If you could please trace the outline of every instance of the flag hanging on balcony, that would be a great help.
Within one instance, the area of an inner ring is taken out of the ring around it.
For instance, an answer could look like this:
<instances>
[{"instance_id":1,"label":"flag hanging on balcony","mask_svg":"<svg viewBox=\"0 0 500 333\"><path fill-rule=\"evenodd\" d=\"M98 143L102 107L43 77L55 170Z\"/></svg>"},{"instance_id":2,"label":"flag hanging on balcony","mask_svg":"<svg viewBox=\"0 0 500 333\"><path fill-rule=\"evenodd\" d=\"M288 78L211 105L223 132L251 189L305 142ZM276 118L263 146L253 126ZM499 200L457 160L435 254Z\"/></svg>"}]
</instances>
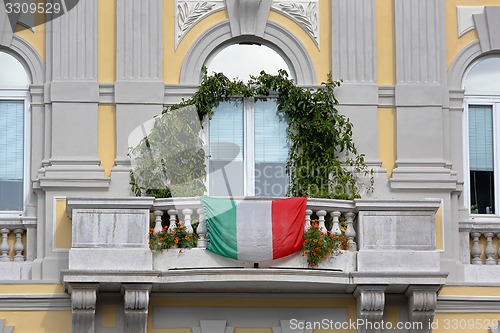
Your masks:
<instances>
[{"instance_id":1,"label":"flag hanging on balcony","mask_svg":"<svg viewBox=\"0 0 500 333\"><path fill-rule=\"evenodd\" d=\"M284 257L301 250L303 245L304 223L307 198L290 198L279 200L234 200L203 197L202 201L206 219L208 241L207 250L228 258L254 262L267 261Z\"/></svg>"}]
</instances>

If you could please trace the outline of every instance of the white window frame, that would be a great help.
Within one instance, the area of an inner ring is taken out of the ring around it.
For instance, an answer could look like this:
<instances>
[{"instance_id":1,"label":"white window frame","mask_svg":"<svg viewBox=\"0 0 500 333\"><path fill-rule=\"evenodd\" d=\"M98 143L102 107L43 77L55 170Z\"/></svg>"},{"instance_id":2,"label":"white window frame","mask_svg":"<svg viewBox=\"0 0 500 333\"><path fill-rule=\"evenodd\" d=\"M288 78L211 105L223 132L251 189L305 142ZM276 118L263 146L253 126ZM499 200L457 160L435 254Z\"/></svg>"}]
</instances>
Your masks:
<instances>
[{"instance_id":1,"label":"white window frame","mask_svg":"<svg viewBox=\"0 0 500 333\"><path fill-rule=\"evenodd\" d=\"M242 97L234 98L242 101L243 107L243 149L244 153L243 158L243 172L244 176L243 193L244 196L255 196L255 115L255 101L261 97L257 96L255 97ZM206 169L206 181L205 179L206 194L210 196L210 174L209 170L210 136L210 126L208 118L206 117L203 122L203 127L202 138L204 145L207 158ZM277 96L271 96L262 97L268 99L277 99Z\"/></svg>"},{"instance_id":2,"label":"white window frame","mask_svg":"<svg viewBox=\"0 0 500 333\"><path fill-rule=\"evenodd\" d=\"M24 101L24 143L23 147L24 151L23 158L24 158L23 167L23 211L0 211L0 216L17 216L23 214L26 210L27 205L30 200L30 192L31 187L30 182L30 160L31 138L31 117L29 97L29 89L9 89L0 87L0 101Z\"/></svg>"},{"instance_id":3,"label":"white window frame","mask_svg":"<svg viewBox=\"0 0 500 333\"><path fill-rule=\"evenodd\" d=\"M469 94L464 97L464 116L463 120L464 126L464 172L465 170L464 181L465 188L464 195L464 203L468 210L469 215L476 217L500 217L500 183L499 185L500 160L500 96L494 95ZM495 206L495 210L494 214L475 214L471 213L471 204L470 200L471 196L469 146L469 105L477 105L492 106L493 124L494 176L494 190L495 198L494 202Z\"/></svg>"}]
</instances>

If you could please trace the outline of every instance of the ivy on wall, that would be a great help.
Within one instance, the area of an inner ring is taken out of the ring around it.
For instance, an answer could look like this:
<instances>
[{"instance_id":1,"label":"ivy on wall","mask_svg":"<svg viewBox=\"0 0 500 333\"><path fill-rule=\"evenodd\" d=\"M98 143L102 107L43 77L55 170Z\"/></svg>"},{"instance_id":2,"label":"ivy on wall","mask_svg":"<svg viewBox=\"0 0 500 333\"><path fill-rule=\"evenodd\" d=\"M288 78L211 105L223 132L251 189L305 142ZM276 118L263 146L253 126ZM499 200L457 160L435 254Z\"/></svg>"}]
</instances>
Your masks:
<instances>
[{"instance_id":1,"label":"ivy on wall","mask_svg":"<svg viewBox=\"0 0 500 333\"><path fill-rule=\"evenodd\" d=\"M149 195L157 197L202 195L205 190L204 181L206 167L205 162L206 158L199 135L194 126L179 125L172 128L172 122L177 120L176 111L194 107L200 123L206 117L211 118L215 109L220 102L240 97L259 97L277 96L278 106L277 112L282 121L287 120L288 128L289 154L287 164L287 172L291 179L288 195L322 198L343 199L352 199L360 196L361 188L360 176L369 178L369 190L373 185L373 176L371 170L366 166L363 154L358 153L352 137L352 123L336 109L337 102L333 90L340 85L340 81L333 81L329 75L328 80L318 89L298 87L283 69L276 76L261 71L260 76L253 77L246 83L229 79L221 73L210 75L204 70L203 80L197 92L189 99L165 109L161 117L157 118L151 133L140 142L131 152L135 159L135 167L131 175L131 184L133 192L137 195ZM178 140L177 134L183 137L191 136L181 153L165 158L167 151L161 151L165 144L152 144L161 141Z\"/></svg>"}]
</instances>

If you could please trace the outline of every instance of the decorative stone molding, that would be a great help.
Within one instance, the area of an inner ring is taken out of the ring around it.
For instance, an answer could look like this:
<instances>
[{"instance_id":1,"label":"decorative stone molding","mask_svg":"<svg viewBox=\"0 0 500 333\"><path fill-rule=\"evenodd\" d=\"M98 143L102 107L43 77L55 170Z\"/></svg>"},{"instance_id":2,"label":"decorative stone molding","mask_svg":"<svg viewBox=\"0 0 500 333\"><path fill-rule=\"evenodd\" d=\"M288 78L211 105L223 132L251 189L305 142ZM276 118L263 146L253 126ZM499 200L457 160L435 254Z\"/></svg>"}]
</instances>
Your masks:
<instances>
[{"instance_id":1,"label":"decorative stone molding","mask_svg":"<svg viewBox=\"0 0 500 333\"><path fill-rule=\"evenodd\" d=\"M122 288L124 294L125 326L125 333L146 333L147 329L147 323L149 299L152 286L149 284L124 284Z\"/></svg>"},{"instance_id":2,"label":"decorative stone molding","mask_svg":"<svg viewBox=\"0 0 500 333\"><path fill-rule=\"evenodd\" d=\"M228 13L232 37L243 35L252 35L260 37L263 37L265 31L270 9L272 4L272 0L226 0L227 11Z\"/></svg>"},{"instance_id":3,"label":"decorative stone molding","mask_svg":"<svg viewBox=\"0 0 500 333\"><path fill-rule=\"evenodd\" d=\"M500 49L500 36L497 32L499 31L500 27L500 7L490 7L488 6L484 8L484 13L477 14L473 14L473 18L478 35L482 52L484 53L492 50L496 50Z\"/></svg>"},{"instance_id":4,"label":"decorative stone molding","mask_svg":"<svg viewBox=\"0 0 500 333\"><path fill-rule=\"evenodd\" d=\"M414 323L421 323L422 329L417 332L421 333L432 332L431 324L432 324L437 304L437 291L439 290L439 286L410 286L405 293L408 301L409 320ZM416 331L411 330L412 333Z\"/></svg>"},{"instance_id":5,"label":"decorative stone molding","mask_svg":"<svg viewBox=\"0 0 500 333\"><path fill-rule=\"evenodd\" d=\"M300 26L310 37L315 43L319 50L320 44L319 13L319 0L307 1L287 1L275 0L272 5L272 9L288 17Z\"/></svg>"},{"instance_id":6,"label":"decorative stone molding","mask_svg":"<svg viewBox=\"0 0 500 333\"><path fill-rule=\"evenodd\" d=\"M90 0L88 1L82 1L69 12L60 16L52 21L52 26L53 32L48 34L52 37L52 59L49 60L52 65L52 79L55 81L73 81L77 80L84 81L94 81L97 86L97 22L98 18L97 13L97 0ZM70 88L77 89L75 86Z\"/></svg>"},{"instance_id":7,"label":"decorative stone molding","mask_svg":"<svg viewBox=\"0 0 500 333\"><path fill-rule=\"evenodd\" d=\"M88 283L77 284L70 284L69 290L71 294L72 324L73 333L93 333L95 326L95 313L97 297L97 291L100 284Z\"/></svg>"},{"instance_id":8,"label":"decorative stone molding","mask_svg":"<svg viewBox=\"0 0 500 333\"><path fill-rule=\"evenodd\" d=\"M5 333L12 333L13 331L13 327L11 326L5 326L5 319L0 319L0 332Z\"/></svg>"},{"instance_id":9,"label":"decorative stone molding","mask_svg":"<svg viewBox=\"0 0 500 333\"><path fill-rule=\"evenodd\" d=\"M445 56L445 23L444 2L439 0L396 0L394 4L395 8L396 74L397 83L418 83L427 86L433 83L443 83L446 65ZM427 38L420 38L425 35ZM415 93L414 87L412 92Z\"/></svg>"},{"instance_id":10,"label":"decorative stone molding","mask_svg":"<svg viewBox=\"0 0 500 333\"><path fill-rule=\"evenodd\" d=\"M160 0L152 0L147 2L132 0L117 0L116 4L117 8L117 23L116 36L117 40L116 63L116 73L117 81L126 81L133 80L146 81L151 80L162 81L163 72L162 61L162 48L163 44L162 33L162 6L163 2Z\"/></svg>"},{"instance_id":11,"label":"decorative stone molding","mask_svg":"<svg viewBox=\"0 0 500 333\"><path fill-rule=\"evenodd\" d=\"M266 41L276 46L282 53L288 57L291 72L299 85L312 85L317 82L316 75L312 61L309 54L304 46L298 38L286 29L276 23L271 21L267 21L263 38ZM208 29L194 42L184 58L180 76L180 84L185 85L198 85L201 79L201 70L207 59L219 46L233 38L233 30L230 22L225 21L217 24Z\"/></svg>"},{"instance_id":12,"label":"decorative stone molding","mask_svg":"<svg viewBox=\"0 0 500 333\"><path fill-rule=\"evenodd\" d=\"M377 325L376 323L381 323L384 314L385 300L385 294L386 286L372 286L360 285L355 289L354 294L357 300L357 319L362 319L369 325L358 327L358 332L365 333L379 333L381 325ZM379 327L379 329L374 329L375 327Z\"/></svg>"},{"instance_id":13,"label":"decorative stone molding","mask_svg":"<svg viewBox=\"0 0 500 333\"><path fill-rule=\"evenodd\" d=\"M190 29L205 17L225 7L224 0L205 1L193 0L177 0L175 8L175 35L176 41L175 46L176 48Z\"/></svg>"},{"instance_id":14,"label":"decorative stone molding","mask_svg":"<svg viewBox=\"0 0 500 333\"><path fill-rule=\"evenodd\" d=\"M331 38L332 48L332 74L335 79L341 79L345 82L357 82L365 84L376 82L376 51L375 0L334 0L331 2L332 34ZM365 94L356 89L357 100ZM374 83L374 90L378 87ZM375 105L378 101L375 98Z\"/></svg>"},{"instance_id":15,"label":"decorative stone molding","mask_svg":"<svg viewBox=\"0 0 500 333\"><path fill-rule=\"evenodd\" d=\"M457 6L457 24L458 36L459 38L475 28L473 16L475 14L480 14L484 13L484 6Z\"/></svg>"},{"instance_id":16,"label":"decorative stone molding","mask_svg":"<svg viewBox=\"0 0 500 333\"><path fill-rule=\"evenodd\" d=\"M9 47L13 36L14 35L13 30L5 7L2 2L1 4L0 2L0 45L7 47Z\"/></svg>"}]
</instances>

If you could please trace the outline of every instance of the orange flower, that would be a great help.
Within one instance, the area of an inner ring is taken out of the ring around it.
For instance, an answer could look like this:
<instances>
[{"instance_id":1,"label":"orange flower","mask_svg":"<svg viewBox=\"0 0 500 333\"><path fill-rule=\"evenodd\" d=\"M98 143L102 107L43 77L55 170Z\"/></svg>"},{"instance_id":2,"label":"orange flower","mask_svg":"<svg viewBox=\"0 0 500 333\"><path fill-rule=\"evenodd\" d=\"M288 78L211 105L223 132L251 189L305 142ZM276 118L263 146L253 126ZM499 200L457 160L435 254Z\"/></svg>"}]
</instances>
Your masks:
<instances>
[{"instance_id":1,"label":"orange flower","mask_svg":"<svg viewBox=\"0 0 500 333\"><path fill-rule=\"evenodd\" d=\"M314 249L317 251L320 249L317 247Z\"/></svg>"}]
</instances>

